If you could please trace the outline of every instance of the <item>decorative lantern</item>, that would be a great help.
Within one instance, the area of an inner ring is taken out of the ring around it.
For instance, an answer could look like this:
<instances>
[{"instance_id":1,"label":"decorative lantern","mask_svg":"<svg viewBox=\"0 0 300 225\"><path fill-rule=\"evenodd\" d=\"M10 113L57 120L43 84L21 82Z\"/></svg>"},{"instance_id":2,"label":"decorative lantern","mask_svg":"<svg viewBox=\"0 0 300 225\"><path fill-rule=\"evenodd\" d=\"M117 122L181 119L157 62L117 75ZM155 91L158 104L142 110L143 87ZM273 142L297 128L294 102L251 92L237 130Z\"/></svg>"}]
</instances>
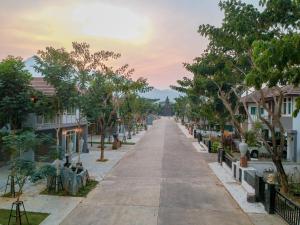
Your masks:
<instances>
[{"instance_id":1,"label":"decorative lantern","mask_svg":"<svg viewBox=\"0 0 300 225\"><path fill-rule=\"evenodd\" d=\"M241 154L240 161L240 166L243 167L247 167L247 160L248 162L246 155L248 149L248 145L249 144L245 143L245 139L242 139L242 141L239 145L239 149Z\"/></svg>"},{"instance_id":2,"label":"decorative lantern","mask_svg":"<svg viewBox=\"0 0 300 225\"><path fill-rule=\"evenodd\" d=\"M242 139L242 141L239 145L239 149L241 154L241 158L242 157L246 156L246 154L248 150L248 145L249 144L245 143L245 139Z\"/></svg>"}]
</instances>

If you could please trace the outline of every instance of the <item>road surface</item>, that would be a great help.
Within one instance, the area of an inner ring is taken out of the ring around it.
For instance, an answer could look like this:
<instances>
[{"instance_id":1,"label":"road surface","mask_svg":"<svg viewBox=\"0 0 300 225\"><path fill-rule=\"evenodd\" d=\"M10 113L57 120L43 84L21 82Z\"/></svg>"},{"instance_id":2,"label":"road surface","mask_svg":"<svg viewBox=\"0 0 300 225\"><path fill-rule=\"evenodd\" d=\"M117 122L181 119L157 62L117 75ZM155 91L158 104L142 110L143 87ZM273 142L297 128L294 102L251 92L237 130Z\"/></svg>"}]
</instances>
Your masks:
<instances>
[{"instance_id":1,"label":"road surface","mask_svg":"<svg viewBox=\"0 0 300 225\"><path fill-rule=\"evenodd\" d=\"M63 221L63 225L159 225L245 225L252 224L249 218L231 197L209 168L203 154L196 151L191 143L181 131L173 120L166 118L159 119L142 139L136 144L135 149L126 155L114 168L111 172L87 198L73 210L69 216Z\"/></svg>"}]
</instances>

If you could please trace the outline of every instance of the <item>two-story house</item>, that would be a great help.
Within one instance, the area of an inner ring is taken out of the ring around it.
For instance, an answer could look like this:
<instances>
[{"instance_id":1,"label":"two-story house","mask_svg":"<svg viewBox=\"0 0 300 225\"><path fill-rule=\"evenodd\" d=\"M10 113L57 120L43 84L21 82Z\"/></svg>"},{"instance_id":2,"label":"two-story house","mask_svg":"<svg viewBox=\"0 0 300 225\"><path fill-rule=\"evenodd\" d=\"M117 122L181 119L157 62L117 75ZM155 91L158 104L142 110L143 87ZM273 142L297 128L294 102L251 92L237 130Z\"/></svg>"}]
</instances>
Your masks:
<instances>
[{"instance_id":1,"label":"two-story house","mask_svg":"<svg viewBox=\"0 0 300 225\"><path fill-rule=\"evenodd\" d=\"M44 133L50 135L55 139L58 131L60 145L65 153L69 151L72 153L78 152L81 147L80 140L82 137L83 141L82 152L88 152L87 143L87 137L88 133L87 122L85 117L81 116L79 109L72 108L67 110L60 115L58 114L50 118L44 115L29 114L28 119L24 122L23 126L33 128L37 132ZM55 89L51 86L41 77L34 77L31 83L32 87L50 97L55 94ZM44 152L40 152L41 155L47 155L47 149L44 149Z\"/></svg>"},{"instance_id":2,"label":"two-story house","mask_svg":"<svg viewBox=\"0 0 300 225\"><path fill-rule=\"evenodd\" d=\"M297 115L297 117L293 117L293 113L295 109L296 98L300 96L300 88L297 88L287 84L287 86L280 87L284 97L282 104L281 113L281 122L285 130L285 134L287 138L288 146L288 159L292 160L296 160L300 162L300 114ZM255 122L260 121L259 114L267 120L271 120L271 116L266 109L262 107L258 108L257 102L261 97L260 91L255 91L243 97L242 99L246 104L248 112L248 116L246 121L244 125L248 131L252 129ZM275 91L268 88L264 88L263 91L266 103L268 108L273 112L275 107L274 98L278 97ZM264 130L265 138L269 138L270 134L269 129L264 125Z\"/></svg>"}]
</instances>

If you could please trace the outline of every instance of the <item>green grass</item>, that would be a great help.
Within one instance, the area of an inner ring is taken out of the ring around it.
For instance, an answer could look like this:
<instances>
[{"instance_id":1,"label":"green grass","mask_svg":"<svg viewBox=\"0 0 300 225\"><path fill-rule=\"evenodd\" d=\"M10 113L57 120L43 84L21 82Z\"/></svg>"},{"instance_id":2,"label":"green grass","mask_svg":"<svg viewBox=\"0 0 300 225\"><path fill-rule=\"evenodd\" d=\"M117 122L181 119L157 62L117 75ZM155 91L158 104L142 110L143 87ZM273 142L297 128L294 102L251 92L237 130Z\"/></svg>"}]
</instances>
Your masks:
<instances>
[{"instance_id":1,"label":"green grass","mask_svg":"<svg viewBox=\"0 0 300 225\"><path fill-rule=\"evenodd\" d=\"M27 214L30 225L38 225L50 214L45 213L27 212ZM8 223L10 212L10 210L0 209L0 225L7 225ZM26 221L25 216L22 216L22 224L27 224ZM12 218L10 224L15 224L15 218ZM14 210L13 214L14 212L14 216L15 215L15 211ZM25 207L26 209L26 204Z\"/></svg>"},{"instance_id":2,"label":"green grass","mask_svg":"<svg viewBox=\"0 0 300 225\"><path fill-rule=\"evenodd\" d=\"M122 142L122 145L135 145L135 143L133 142Z\"/></svg>"},{"instance_id":3,"label":"green grass","mask_svg":"<svg viewBox=\"0 0 300 225\"><path fill-rule=\"evenodd\" d=\"M46 195L64 196L77 197L86 197L90 191L91 191L96 187L99 182L94 180L89 180L84 188L81 188L77 194L75 195L73 195L68 192L64 190L62 190L58 192L56 192L53 190L48 191L48 189L46 189L39 194Z\"/></svg>"}]
</instances>

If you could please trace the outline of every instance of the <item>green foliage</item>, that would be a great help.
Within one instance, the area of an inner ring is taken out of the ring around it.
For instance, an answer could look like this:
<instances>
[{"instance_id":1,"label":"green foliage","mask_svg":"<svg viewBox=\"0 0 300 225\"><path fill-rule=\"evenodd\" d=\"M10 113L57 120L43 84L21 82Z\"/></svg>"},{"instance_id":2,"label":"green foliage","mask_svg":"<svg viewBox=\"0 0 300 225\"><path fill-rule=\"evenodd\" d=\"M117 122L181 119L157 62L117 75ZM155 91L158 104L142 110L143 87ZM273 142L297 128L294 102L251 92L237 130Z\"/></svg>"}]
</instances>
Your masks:
<instances>
[{"instance_id":1,"label":"green foliage","mask_svg":"<svg viewBox=\"0 0 300 225\"><path fill-rule=\"evenodd\" d=\"M20 187L19 192L22 192L22 189L25 183L27 178L32 176L35 172L35 163L32 161L21 159L19 158L14 161L14 162L11 169L15 171L15 174L19 181L19 185Z\"/></svg>"},{"instance_id":2,"label":"green foliage","mask_svg":"<svg viewBox=\"0 0 300 225\"><path fill-rule=\"evenodd\" d=\"M285 35L279 39L273 39L270 41L262 41L260 40L253 43L253 60L255 65L252 71L248 75L246 79L248 85L254 86L255 88L260 89L263 84L267 84L270 88L278 85L282 85L291 84L298 85L300 82L300 71L299 67L300 61L300 54L298 50L300 47L300 39L299 34L292 34L290 35Z\"/></svg>"},{"instance_id":3,"label":"green foliage","mask_svg":"<svg viewBox=\"0 0 300 225\"><path fill-rule=\"evenodd\" d=\"M21 128L21 123L26 117L28 113L32 111L32 105L31 96L32 90L30 86L31 76L29 72L25 70L25 66L21 58L13 57L14 56L9 56L0 62L0 124L1 128L5 123L10 123L13 129Z\"/></svg>"},{"instance_id":4,"label":"green foliage","mask_svg":"<svg viewBox=\"0 0 300 225\"><path fill-rule=\"evenodd\" d=\"M41 167L32 174L31 179L32 182L36 182L37 181L48 177L55 176L56 174L56 168L54 166L50 165L45 165Z\"/></svg>"},{"instance_id":5,"label":"green foliage","mask_svg":"<svg viewBox=\"0 0 300 225\"><path fill-rule=\"evenodd\" d=\"M99 182L95 180L88 180L86 186L81 188L76 195L72 195L64 190L57 192L54 190L48 191L48 189L45 190L40 193L43 195L49 195L64 196L81 197L87 197L88 193L94 189L98 184Z\"/></svg>"},{"instance_id":6,"label":"green foliage","mask_svg":"<svg viewBox=\"0 0 300 225\"><path fill-rule=\"evenodd\" d=\"M212 153L217 153L219 148L220 148L221 144L220 142L216 141L215 140L212 144Z\"/></svg>"},{"instance_id":7,"label":"green foliage","mask_svg":"<svg viewBox=\"0 0 300 225\"><path fill-rule=\"evenodd\" d=\"M38 225L42 223L42 221L50 214L45 213L29 212L27 212L28 219L30 223L30 225ZM10 213L10 209L8 210L4 209L0 209L0 224L7 224L9 219ZM13 211L13 215L17 214L15 213L17 212ZM13 220L12 221L13 223Z\"/></svg>"},{"instance_id":8,"label":"green foliage","mask_svg":"<svg viewBox=\"0 0 300 225\"><path fill-rule=\"evenodd\" d=\"M30 131L26 131L14 134L9 134L1 138L5 149L7 149L11 154L14 160L17 156L21 156L25 151L32 150L38 145L39 141L36 134L34 132Z\"/></svg>"},{"instance_id":9,"label":"green foliage","mask_svg":"<svg viewBox=\"0 0 300 225\"><path fill-rule=\"evenodd\" d=\"M245 139L246 143L250 146L254 146L257 145L257 137L255 131L250 131L252 130L245 132Z\"/></svg>"},{"instance_id":10,"label":"green foliage","mask_svg":"<svg viewBox=\"0 0 300 225\"><path fill-rule=\"evenodd\" d=\"M76 82L73 76L75 72L74 67L73 69L72 59L70 55L64 48L58 49L51 47L47 47L45 51L38 51L38 55L34 57L36 63L35 70L39 72L44 75L44 80L55 88L54 104L53 106L56 110L56 112L61 112L69 107L74 106L72 101L77 92L76 87Z\"/></svg>"}]
</instances>

